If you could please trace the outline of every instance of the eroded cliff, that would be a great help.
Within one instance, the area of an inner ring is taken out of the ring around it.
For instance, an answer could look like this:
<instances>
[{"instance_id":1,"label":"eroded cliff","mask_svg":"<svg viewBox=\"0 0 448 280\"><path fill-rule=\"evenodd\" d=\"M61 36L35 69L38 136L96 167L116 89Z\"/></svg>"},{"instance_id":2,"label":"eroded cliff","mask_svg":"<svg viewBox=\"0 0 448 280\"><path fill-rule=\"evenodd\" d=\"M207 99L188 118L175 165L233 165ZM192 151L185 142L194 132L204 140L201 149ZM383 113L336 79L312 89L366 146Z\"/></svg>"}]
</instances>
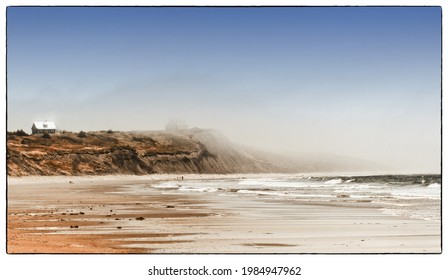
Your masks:
<instances>
[{"instance_id":1,"label":"eroded cliff","mask_svg":"<svg viewBox=\"0 0 448 280\"><path fill-rule=\"evenodd\" d=\"M93 175L126 174L177 173L248 173L271 172L290 172L291 170L277 166L267 161L257 159L236 149L233 145L216 131L199 129L169 132L165 131L149 132L94 132L88 133L83 137L76 133L67 132L62 134L52 135L48 139L37 135L25 136L9 135L7 143L7 171L10 176L45 175Z\"/></svg>"}]
</instances>

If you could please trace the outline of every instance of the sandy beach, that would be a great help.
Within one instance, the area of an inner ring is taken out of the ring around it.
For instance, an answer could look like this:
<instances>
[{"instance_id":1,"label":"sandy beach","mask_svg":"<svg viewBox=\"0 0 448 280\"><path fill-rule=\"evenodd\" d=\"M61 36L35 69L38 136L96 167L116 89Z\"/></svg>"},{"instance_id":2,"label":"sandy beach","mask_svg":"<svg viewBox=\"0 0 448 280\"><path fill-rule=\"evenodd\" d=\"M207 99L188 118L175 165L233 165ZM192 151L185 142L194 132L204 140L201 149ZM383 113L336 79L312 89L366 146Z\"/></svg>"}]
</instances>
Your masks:
<instances>
[{"instance_id":1,"label":"sandy beach","mask_svg":"<svg viewBox=\"0 0 448 280\"><path fill-rule=\"evenodd\" d=\"M33 177L8 178L7 243L7 253L304 253L441 253L441 221L414 219L384 214L378 205L369 204L301 203L281 199L272 201L248 197L217 195L216 193L196 192L178 194L155 188L151 185L168 180L182 180L178 175L156 175L152 176ZM231 178L244 175L188 175L184 180L195 179Z\"/></svg>"}]
</instances>

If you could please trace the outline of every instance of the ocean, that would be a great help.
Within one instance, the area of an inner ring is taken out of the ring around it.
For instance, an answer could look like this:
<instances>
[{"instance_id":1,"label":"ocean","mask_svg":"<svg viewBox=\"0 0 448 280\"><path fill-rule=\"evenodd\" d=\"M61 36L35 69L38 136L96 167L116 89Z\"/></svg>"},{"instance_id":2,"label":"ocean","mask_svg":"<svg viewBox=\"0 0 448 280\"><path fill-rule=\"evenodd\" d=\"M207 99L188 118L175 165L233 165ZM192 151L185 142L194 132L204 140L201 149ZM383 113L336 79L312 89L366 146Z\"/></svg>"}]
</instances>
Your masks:
<instances>
[{"instance_id":1,"label":"ocean","mask_svg":"<svg viewBox=\"0 0 448 280\"><path fill-rule=\"evenodd\" d=\"M291 203L313 204L324 203L338 206L359 207L371 206L379 209L385 214L395 216L402 216L414 219L435 220L441 220L441 175L385 175L363 176L314 176L273 174L258 176L242 175L236 178L200 179L189 179L186 175L184 180L165 181L151 186L168 192L180 193L185 192L207 192L215 195L242 196L252 199L275 200L285 200Z\"/></svg>"}]
</instances>

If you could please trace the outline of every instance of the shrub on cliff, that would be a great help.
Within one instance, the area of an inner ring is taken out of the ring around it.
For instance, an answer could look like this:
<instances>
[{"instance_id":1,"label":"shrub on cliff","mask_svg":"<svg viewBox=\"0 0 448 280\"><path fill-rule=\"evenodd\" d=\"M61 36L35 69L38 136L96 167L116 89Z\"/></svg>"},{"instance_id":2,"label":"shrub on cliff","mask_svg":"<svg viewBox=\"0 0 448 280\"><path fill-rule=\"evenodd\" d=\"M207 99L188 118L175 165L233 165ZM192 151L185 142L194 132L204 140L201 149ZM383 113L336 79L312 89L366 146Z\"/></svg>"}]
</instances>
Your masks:
<instances>
[{"instance_id":1,"label":"shrub on cliff","mask_svg":"<svg viewBox=\"0 0 448 280\"><path fill-rule=\"evenodd\" d=\"M87 136L87 135L84 131L80 131L78 135L76 135L80 138L86 138Z\"/></svg>"},{"instance_id":2,"label":"shrub on cliff","mask_svg":"<svg viewBox=\"0 0 448 280\"><path fill-rule=\"evenodd\" d=\"M50 134L46 133L45 132L42 136L42 138L46 138L47 139L51 138Z\"/></svg>"},{"instance_id":3,"label":"shrub on cliff","mask_svg":"<svg viewBox=\"0 0 448 280\"><path fill-rule=\"evenodd\" d=\"M28 134L21 129L19 130L18 130L15 132L10 133L8 134L19 136L29 136Z\"/></svg>"},{"instance_id":4,"label":"shrub on cliff","mask_svg":"<svg viewBox=\"0 0 448 280\"><path fill-rule=\"evenodd\" d=\"M16 135L17 136L29 136L29 134L28 134L21 129L19 130L17 130Z\"/></svg>"}]
</instances>

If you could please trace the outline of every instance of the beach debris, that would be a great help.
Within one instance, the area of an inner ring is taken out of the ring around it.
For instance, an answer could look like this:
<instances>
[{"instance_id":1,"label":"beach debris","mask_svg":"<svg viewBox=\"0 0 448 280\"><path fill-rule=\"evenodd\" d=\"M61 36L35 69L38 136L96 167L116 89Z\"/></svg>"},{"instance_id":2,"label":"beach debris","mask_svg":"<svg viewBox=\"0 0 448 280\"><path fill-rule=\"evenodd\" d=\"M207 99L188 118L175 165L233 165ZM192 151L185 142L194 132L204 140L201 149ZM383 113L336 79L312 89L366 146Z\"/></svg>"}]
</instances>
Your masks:
<instances>
[{"instance_id":1,"label":"beach debris","mask_svg":"<svg viewBox=\"0 0 448 280\"><path fill-rule=\"evenodd\" d=\"M70 184L74 184L74 182L73 181L69 181Z\"/></svg>"},{"instance_id":2,"label":"beach debris","mask_svg":"<svg viewBox=\"0 0 448 280\"><path fill-rule=\"evenodd\" d=\"M118 226L117 229L122 229L122 227L120 226Z\"/></svg>"},{"instance_id":3,"label":"beach debris","mask_svg":"<svg viewBox=\"0 0 448 280\"><path fill-rule=\"evenodd\" d=\"M81 215L82 215L86 214L83 212L78 213Z\"/></svg>"},{"instance_id":4,"label":"beach debris","mask_svg":"<svg viewBox=\"0 0 448 280\"><path fill-rule=\"evenodd\" d=\"M175 206L169 205L167 205L166 208L175 208Z\"/></svg>"},{"instance_id":5,"label":"beach debris","mask_svg":"<svg viewBox=\"0 0 448 280\"><path fill-rule=\"evenodd\" d=\"M79 226L77 225L73 225L75 226L70 226L70 228L79 228Z\"/></svg>"},{"instance_id":6,"label":"beach debris","mask_svg":"<svg viewBox=\"0 0 448 280\"><path fill-rule=\"evenodd\" d=\"M139 217L135 218L135 219L140 221L145 219L143 218L145 217Z\"/></svg>"}]
</instances>

